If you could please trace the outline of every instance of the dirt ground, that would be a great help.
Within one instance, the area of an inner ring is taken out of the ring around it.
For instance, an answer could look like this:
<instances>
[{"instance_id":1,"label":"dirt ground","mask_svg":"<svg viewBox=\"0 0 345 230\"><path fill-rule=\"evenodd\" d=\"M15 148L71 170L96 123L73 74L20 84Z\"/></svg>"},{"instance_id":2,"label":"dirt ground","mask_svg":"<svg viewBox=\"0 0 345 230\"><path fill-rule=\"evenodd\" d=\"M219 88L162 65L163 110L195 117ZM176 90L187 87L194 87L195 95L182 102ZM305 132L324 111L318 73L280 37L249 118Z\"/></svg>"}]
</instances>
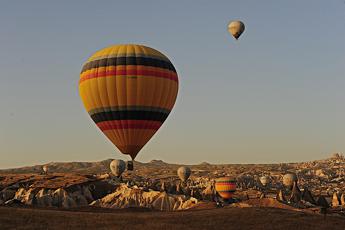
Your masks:
<instances>
[{"instance_id":1,"label":"dirt ground","mask_svg":"<svg viewBox=\"0 0 345 230\"><path fill-rule=\"evenodd\" d=\"M145 210L130 209L124 210L114 210L95 208L87 208L74 210L40 209L5 207L0 207L0 230L11 229L105 229L197 229L254 229L258 230L265 229L295 230L302 229L330 229L334 230L339 229L345 230L345 217L326 216L326 218L319 215L280 209L270 208L222 208L200 209L186 211L170 212L156 212Z\"/></svg>"}]
</instances>

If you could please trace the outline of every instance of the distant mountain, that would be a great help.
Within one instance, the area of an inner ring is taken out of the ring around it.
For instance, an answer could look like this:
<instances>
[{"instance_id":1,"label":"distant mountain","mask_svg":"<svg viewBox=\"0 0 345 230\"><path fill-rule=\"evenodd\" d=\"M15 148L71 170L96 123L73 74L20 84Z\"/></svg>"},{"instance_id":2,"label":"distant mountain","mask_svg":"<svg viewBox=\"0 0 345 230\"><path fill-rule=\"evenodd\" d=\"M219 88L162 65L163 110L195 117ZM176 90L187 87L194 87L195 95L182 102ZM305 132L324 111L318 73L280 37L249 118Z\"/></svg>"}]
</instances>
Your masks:
<instances>
[{"instance_id":1,"label":"distant mountain","mask_svg":"<svg viewBox=\"0 0 345 230\"><path fill-rule=\"evenodd\" d=\"M41 165L30 166L17 168L8 169L0 170L0 173L38 173L42 172L42 166L47 165L50 172L66 173L70 172L79 173L103 173L108 171L110 162L112 161L112 159L108 159L98 162L52 162L47 164Z\"/></svg>"},{"instance_id":2,"label":"distant mountain","mask_svg":"<svg viewBox=\"0 0 345 230\"><path fill-rule=\"evenodd\" d=\"M96 174L109 172L109 168L110 162L114 159L108 159L103 161L95 162L52 162L45 164L41 165L29 166L17 168L6 169L0 170L0 174L4 174L11 173L15 174L20 173L39 173L43 172L43 166L47 165L49 172L58 173L71 173L69 172L77 173L81 173ZM170 164L165 162L161 160L152 160L151 162L145 163L135 161L134 164L135 169L152 168L163 168L168 169L177 167L178 165L174 164Z\"/></svg>"},{"instance_id":3,"label":"distant mountain","mask_svg":"<svg viewBox=\"0 0 345 230\"><path fill-rule=\"evenodd\" d=\"M0 170L0 174L17 173L41 173L43 165L48 165L48 170L53 173L69 173L92 174L109 173L109 164L114 159L107 159L99 162L52 162L47 164ZM339 162L345 162L345 157L341 154L337 153L326 159L307 162L292 163L262 164L212 164L205 162L194 165L188 165L193 170L223 170L224 167L238 169L245 167L260 169L276 168L276 167L280 168L285 167L286 169L299 166L305 165L305 167L311 167L308 165L323 164L329 164ZM134 161L134 171L140 171L144 173L157 174L161 173L165 175L175 174L178 167L183 165L181 164L173 164L167 163L161 160L153 160L147 163Z\"/></svg>"}]
</instances>

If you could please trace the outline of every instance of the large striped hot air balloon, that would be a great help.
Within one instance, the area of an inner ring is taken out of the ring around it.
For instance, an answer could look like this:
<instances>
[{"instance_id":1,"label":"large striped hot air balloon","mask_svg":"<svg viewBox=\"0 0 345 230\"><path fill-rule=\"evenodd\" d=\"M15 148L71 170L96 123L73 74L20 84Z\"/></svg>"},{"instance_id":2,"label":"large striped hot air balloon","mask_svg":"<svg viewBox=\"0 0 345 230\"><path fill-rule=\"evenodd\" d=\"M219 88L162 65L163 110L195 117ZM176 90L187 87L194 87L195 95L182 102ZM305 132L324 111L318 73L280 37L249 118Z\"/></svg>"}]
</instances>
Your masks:
<instances>
[{"instance_id":1,"label":"large striped hot air balloon","mask_svg":"<svg viewBox=\"0 0 345 230\"><path fill-rule=\"evenodd\" d=\"M87 111L93 120L99 128L118 149L124 154L129 154L133 161L138 153L151 138L161 126L168 116L174 105L178 91L178 77L174 67L168 58L157 50L142 45L127 44L123 45L116 45L105 48L93 54L85 63L80 74L79 87L80 96Z\"/></svg>"},{"instance_id":2,"label":"large striped hot air balloon","mask_svg":"<svg viewBox=\"0 0 345 230\"><path fill-rule=\"evenodd\" d=\"M217 178L215 182L215 189L220 196L225 199L229 199L233 197L233 194L236 190L236 180L231 177L220 177L222 178Z\"/></svg>"}]
</instances>

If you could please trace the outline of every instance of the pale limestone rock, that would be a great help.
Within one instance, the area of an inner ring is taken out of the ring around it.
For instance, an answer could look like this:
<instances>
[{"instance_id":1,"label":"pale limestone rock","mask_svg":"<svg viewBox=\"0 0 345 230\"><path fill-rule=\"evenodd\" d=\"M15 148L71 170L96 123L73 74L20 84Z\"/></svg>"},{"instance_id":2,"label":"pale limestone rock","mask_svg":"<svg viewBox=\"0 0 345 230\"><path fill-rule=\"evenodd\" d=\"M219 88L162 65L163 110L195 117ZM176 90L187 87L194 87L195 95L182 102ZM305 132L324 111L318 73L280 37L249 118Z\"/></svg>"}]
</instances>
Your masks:
<instances>
[{"instance_id":1,"label":"pale limestone rock","mask_svg":"<svg viewBox=\"0 0 345 230\"><path fill-rule=\"evenodd\" d=\"M14 199L21 201L24 204L28 205L32 205L34 204L35 190L33 188L29 188L27 191L25 188L19 188L14 197Z\"/></svg>"},{"instance_id":2,"label":"pale limestone rock","mask_svg":"<svg viewBox=\"0 0 345 230\"><path fill-rule=\"evenodd\" d=\"M333 207L339 207L337 206L341 205L339 197L337 192L334 192L332 198L332 204L331 202L332 206Z\"/></svg>"},{"instance_id":3,"label":"pale limestone rock","mask_svg":"<svg viewBox=\"0 0 345 230\"><path fill-rule=\"evenodd\" d=\"M151 208L156 210L169 211L187 209L193 206L197 203L197 199L193 198L188 199L183 195L175 195L169 194L165 192L151 191L147 192L140 188L134 189L122 184L113 193L109 194L101 199L92 202L90 205L95 206L110 208L121 208L136 207Z\"/></svg>"}]
</instances>

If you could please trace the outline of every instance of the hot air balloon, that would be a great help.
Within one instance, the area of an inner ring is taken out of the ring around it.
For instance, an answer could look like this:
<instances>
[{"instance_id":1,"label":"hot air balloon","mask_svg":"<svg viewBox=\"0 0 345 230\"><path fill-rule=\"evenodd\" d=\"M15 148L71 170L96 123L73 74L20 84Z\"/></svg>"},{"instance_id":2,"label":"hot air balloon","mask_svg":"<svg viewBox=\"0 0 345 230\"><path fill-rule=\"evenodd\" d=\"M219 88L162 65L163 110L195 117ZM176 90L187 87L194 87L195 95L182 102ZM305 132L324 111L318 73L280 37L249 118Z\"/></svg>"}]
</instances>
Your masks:
<instances>
[{"instance_id":1,"label":"hot air balloon","mask_svg":"<svg viewBox=\"0 0 345 230\"><path fill-rule=\"evenodd\" d=\"M245 30L245 26L243 22L239 21L231 21L228 25L228 30L231 35L237 40L238 40L238 39L244 31Z\"/></svg>"},{"instance_id":2,"label":"hot air balloon","mask_svg":"<svg viewBox=\"0 0 345 230\"><path fill-rule=\"evenodd\" d=\"M187 181L191 173L191 172L190 168L183 166L181 167L179 167L177 171L177 174L181 181L183 182Z\"/></svg>"},{"instance_id":3,"label":"hot air balloon","mask_svg":"<svg viewBox=\"0 0 345 230\"><path fill-rule=\"evenodd\" d=\"M44 165L42 168L43 172L43 174L48 174L49 170L49 166L48 165Z\"/></svg>"},{"instance_id":4,"label":"hot air balloon","mask_svg":"<svg viewBox=\"0 0 345 230\"><path fill-rule=\"evenodd\" d=\"M269 177L267 176L261 176L263 177L259 177L261 178L259 179L261 184L264 186L268 185L271 181Z\"/></svg>"},{"instance_id":5,"label":"hot air balloon","mask_svg":"<svg viewBox=\"0 0 345 230\"><path fill-rule=\"evenodd\" d=\"M231 199L233 196L233 194L236 190L236 180L230 177L222 177L215 180L215 189L220 196L224 199Z\"/></svg>"},{"instance_id":6,"label":"hot air balloon","mask_svg":"<svg viewBox=\"0 0 345 230\"><path fill-rule=\"evenodd\" d=\"M87 111L98 127L121 152L129 155L133 161L143 147L153 136L167 118L173 107L178 93L178 77L175 68L167 57L155 49L141 45L129 44L123 45L116 45L105 48L93 54L86 62L83 66L80 76L79 87L80 96Z\"/></svg>"},{"instance_id":7,"label":"hot air balloon","mask_svg":"<svg viewBox=\"0 0 345 230\"><path fill-rule=\"evenodd\" d=\"M295 181L296 183L298 179L297 180L297 175L294 173L288 173L284 175L283 178L283 185L290 189L291 189Z\"/></svg>"},{"instance_id":8,"label":"hot air balloon","mask_svg":"<svg viewBox=\"0 0 345 230\"><path fill-rule=\"evenodd\" d=\"M123 172L125 171L126 167L126 163L122 160L113 160L110 164L110 169L113 174L117 177L120 177Z\"/></svg>"}]
</instances>

